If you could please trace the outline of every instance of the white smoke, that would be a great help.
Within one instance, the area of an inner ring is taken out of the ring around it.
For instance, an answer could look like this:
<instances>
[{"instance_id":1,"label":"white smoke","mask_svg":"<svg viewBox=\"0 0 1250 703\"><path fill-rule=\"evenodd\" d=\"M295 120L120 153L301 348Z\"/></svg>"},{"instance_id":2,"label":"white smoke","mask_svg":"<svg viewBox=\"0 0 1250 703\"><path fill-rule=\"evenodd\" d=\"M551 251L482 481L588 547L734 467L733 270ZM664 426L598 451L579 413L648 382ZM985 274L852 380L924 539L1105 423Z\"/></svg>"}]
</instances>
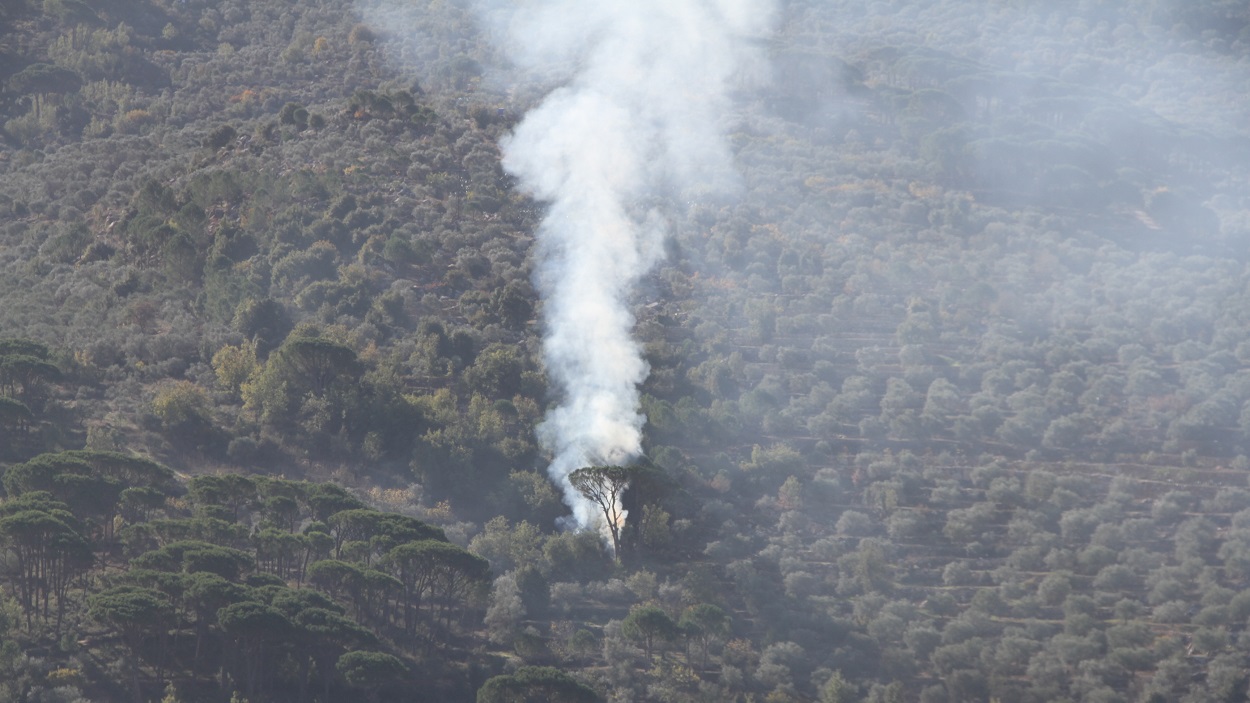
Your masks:
<instances>
[{"instance_id":1,"label":"white smoke","mask_svg":"<svg viewBox=\"0 0 1250 703\"><path fill-rule=\"evenodd\" d=\"M548 472L561 487L578 527L592 527L601 517L566 480L571 471L592 464L626 464L642 453L638 387L649 371L638 343L630 336L634 321L626 302L637 281L660 259L667 223L648 202L694 189L706 191L734 182L730 153L723 132L732 87L763 64L758 47L772 20L772 0L524 0L493 5L490 13L516 65L532 72L558 73L562 84L529 113L503 145L505 166L535 198L550 204L538 234L536 283L544 300L546 370L561 396L561 405L550 413L539 429L542 444L555 455Z\"/></svg>"}]
</instances>

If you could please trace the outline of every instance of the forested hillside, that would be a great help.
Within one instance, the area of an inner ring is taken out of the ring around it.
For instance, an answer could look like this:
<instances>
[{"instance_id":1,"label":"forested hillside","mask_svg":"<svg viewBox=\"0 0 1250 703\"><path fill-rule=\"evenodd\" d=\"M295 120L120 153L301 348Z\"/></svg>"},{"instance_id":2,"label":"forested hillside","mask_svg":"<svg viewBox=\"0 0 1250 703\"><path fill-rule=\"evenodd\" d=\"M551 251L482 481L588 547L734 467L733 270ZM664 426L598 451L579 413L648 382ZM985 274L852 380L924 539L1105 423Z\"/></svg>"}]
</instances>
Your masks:
<instances>
[{"instance_id":1,"label":"forested hillside","mask_svg":"<svg viewBox=\"0 0 1250 703\"><path fill-rule=\"evenodd\" d=\"M651 371L642 389L646 457L632 470L618 552L598 534L557 529L566 512L534 430L555 399L541 359L542 305L532 283L535 229L543 211L501 167L500 142L551 86L520 77L469 0L406 4L366 0L16 0L0 6L0 701L706 701L711 702L1236 701L1250 690L1250 276L1245 252L1250 231L1250 11L1231 2L886 2L780 1L763 82L742 81L725 122L738 168L738 189L635 204L662 212L672 225L665 255L630 301Z\"/></svg>"}]
</instances>

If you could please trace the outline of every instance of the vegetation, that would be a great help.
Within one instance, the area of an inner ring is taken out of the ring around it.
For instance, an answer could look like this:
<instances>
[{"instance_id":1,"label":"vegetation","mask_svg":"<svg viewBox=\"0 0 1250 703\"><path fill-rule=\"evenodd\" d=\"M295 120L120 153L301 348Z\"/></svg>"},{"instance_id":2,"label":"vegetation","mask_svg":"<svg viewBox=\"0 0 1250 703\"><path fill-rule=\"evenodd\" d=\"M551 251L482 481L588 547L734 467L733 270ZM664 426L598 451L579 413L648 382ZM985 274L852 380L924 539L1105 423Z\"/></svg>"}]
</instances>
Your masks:
<instances>
[{"instance_id":1,"label":"vegetation","mask_svg":"<svg viewBox=\"0 0 1250 703\"><path fill-rule=\"evenodd\" d=\"M574 485L603 509L611 537L557 529L564 509L534 432L550 402L539 353L541 304L531 285L532 233L542 207L518 193L500 165L499 141L542 90L498 81L508 70L466 2L446 0L403 11L381 3L202 0L50 0L0 4L0 700L505 701L1223 701L1245 696L1250 592L1250 369L1245 91L1250 15L1234 3L877 3L789 0L780 4L767 87L742 85L730 132L743 186L732 199L697 193L646 203L672 222L667 258L642 284L632 309L651 372L643 388L646 465L583 469Z\"/></svg>"}]
</instances>

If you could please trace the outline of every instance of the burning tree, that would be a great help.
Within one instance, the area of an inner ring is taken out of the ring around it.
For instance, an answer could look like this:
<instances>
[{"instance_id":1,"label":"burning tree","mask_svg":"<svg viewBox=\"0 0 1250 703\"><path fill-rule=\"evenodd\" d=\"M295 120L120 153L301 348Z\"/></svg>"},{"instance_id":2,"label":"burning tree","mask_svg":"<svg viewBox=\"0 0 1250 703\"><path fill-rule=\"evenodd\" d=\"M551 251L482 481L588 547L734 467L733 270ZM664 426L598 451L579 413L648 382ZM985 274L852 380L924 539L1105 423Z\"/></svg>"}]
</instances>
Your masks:
<instances>
[{"instance_id":1,"label":"burning tree","mask_svg":"<svg viewBox=\"0 0 1250 703\"><path fill-rule=\"evenodd\" d=\"M636 472L633 467L613 466L592 466L579 469L569 474L568 479L571 485L588 500L600 507L611 537L615 557L619 562L621 547L621 529L624 523L625 513L621 499Z\"/></svg>"}]
</instances>

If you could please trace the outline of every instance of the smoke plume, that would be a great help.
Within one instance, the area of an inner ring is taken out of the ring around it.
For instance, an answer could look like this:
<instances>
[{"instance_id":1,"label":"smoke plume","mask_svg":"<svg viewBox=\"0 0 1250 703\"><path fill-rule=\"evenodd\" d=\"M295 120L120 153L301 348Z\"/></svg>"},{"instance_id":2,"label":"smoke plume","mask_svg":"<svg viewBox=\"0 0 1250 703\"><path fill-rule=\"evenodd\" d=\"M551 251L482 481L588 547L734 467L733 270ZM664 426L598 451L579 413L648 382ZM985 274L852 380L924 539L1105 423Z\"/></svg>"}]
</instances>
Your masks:
<instances>
[{"instance_id":1,"label":"smoke plume","mask_svg":"<svg viewBox=\"0 0 1250 703\"><path fill-rule=\"evenodd\" d=\"M548 472L562 488L577 527L595 525L594 507L569 485L567 475L585 465L627 463L642 453L638 387L649 371L638 343L630 335L635 321L626 303L636 283L660 258L667 223L653 204L697 190L705 192L733 184L731 157L722 131L732 89L762 63L757 48L772 19L771 0L531 0L496 9L492 17L501 22L511 58L522 68L549 78L554 71L562 83L527 115L503 145L505 166L535 198L550 204L538 234L536 283L544 300L545 364L562 402L540 425L540 439L554 457Z\"/></svg>"}]
</instances>

